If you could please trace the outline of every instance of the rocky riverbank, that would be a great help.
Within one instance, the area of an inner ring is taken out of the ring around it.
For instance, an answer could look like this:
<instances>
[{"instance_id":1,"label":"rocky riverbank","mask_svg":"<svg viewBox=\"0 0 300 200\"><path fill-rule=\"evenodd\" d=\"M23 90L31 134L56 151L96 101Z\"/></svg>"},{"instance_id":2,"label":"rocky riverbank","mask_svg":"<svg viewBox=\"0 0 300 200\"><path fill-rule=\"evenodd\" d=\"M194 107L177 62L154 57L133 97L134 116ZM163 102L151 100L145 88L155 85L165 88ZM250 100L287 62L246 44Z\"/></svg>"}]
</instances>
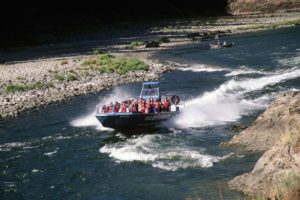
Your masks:
<instances>
[{"instance_id":1,"label":"rocky riverbank","mask_svg":"<svg viewBox=\"0 0 300 200\"><path fill-rule=\"evenodd\" d=\"M229 182L229 186L231 189L238 190L250 196L258 197L262 197L270 199L300 199L300 92L288 92L279 96L269 107L264 113L260 115L252 125L238 135L234 137L229 141L229 145L240 145L244 150L254 152L265 152L258 161L251 172L238 176Z\"/></svg>"},{"instance_id":2,"label":"rocky riverbank","mask_svg":"<svg viewBox=\"0 0 300 200\"><path fill-rule=\"evenodd\" d=\"M0 53L0 63L0 119L17 116L20 112L48 104L65 100L77 95L100 91L122 83L152 80L158 79L163 72L174 69L174 66L167 64L163 61L158 61L155 57L155 53L188 44L198 43L204 40L212 40L217 33L220 36L234 34L278 28L298 25L300 21L300 15L298 11L293 13L261 14L255 15L227 16L222 18L212 19L186 20L175 22L167 22L157 25L152 25L146 33L136 35L132 33L125 38L120 37L116 38L103 39L101 35L90 36L86 38L75 39L68 43L42 46L12 52ZM146 63L149 67L148 71L131 71L125 74L121 75L117 73L104 73L94 70L81 70L80 67L83 62L97 56L90 53L96 49L113 54L118 57L135 58L139 59ZM154 44L158 47L147 48L143 45L139 46L129 45L135 41L149 41ZM165 41L159 43L156 41Z\"/></svg>"},{"instance_id":3,"label":"rocky riverbank","mask_svg":"<svg viewBox=\"0 0 300 200\"><path fill-rule=\"evenodd\" d=\"M117 73L107 73L103 74L94 70L80 70L81 63L90 58L90 56L85 56L87 57L68 58L52 60L53 59L47 60L31 62L11 64L0 67L1 73L6 75L1 77L0 102L0 119L17 116L20 112L41 106L47 105L51 103L60 102L81 94L97 92L120 84L132 82L139 82L159 79L160 75L171 68L170 66L160 64L154 60L142 59L149 67L149 71L137 70L139 71L131 71L125 74L121 75ZM27 91L22 91L8 92L7 90L10 85L25 86L33 85L34 86Z\"/></svg>"}]
</instances>

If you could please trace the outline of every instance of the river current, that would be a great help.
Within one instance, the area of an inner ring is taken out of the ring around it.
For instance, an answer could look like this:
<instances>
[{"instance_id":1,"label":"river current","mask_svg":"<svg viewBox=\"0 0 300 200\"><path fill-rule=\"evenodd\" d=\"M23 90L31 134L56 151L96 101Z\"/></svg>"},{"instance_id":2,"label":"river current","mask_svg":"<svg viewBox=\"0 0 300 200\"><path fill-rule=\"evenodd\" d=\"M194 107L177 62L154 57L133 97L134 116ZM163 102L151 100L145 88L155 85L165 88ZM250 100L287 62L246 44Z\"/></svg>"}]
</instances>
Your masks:
<instances>
[{"instance_id":1,"label":"river current","mask_svg":"<svg viewBox=\"0 0 300 200\"><path fill-rule=\"evenodd\" d=\"M104 92L76 97L68 102L43 108L26 113L17 118L0 122L0 199L107 199L112 200L135 199L181 199L201 197L203 199L220 199L220 192L224 199L243 199L243 195L227 190L226 182L235 176L251 170L260 155L247 155L239 154L237 149L220 147L220 143L228 140L235 134L231 129L232 125L249 126L280 92L289 90L296 91L300 90L300 27L256 33L227 37L223 40L236 42L232 48L209 50L207 42L181 47L177 49L163 52L157 55L161 60L176 63L180 66L177 70L163 75L160 81L161 93L177 94L184 97L185 109L179 116L166 123L163 128L150 132L146 130L137 134L126 134L102 127L94 116L96 105L133 96L138 96L141 87L140 83L120 85Z\"/></svg>"}]
</instances>

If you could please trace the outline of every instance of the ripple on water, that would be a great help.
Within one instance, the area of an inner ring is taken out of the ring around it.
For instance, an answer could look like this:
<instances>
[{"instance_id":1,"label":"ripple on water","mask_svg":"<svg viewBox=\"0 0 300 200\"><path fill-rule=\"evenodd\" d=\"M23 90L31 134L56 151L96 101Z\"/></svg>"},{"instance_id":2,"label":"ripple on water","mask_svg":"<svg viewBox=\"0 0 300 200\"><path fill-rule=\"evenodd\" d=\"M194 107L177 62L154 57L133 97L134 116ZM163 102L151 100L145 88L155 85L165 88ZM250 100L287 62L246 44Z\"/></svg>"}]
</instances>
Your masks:
<instances>
[{"instance_id":1,"label":"ripple on water","mask_svg":"<svg viewBox=\"0 0 300 200\"><path fill-rule=\"evenodd\" d=\"M204 148L199 148L190 147L187 145L178 144L176 141L171 141L172 139L170 135L166 136L160 135L145 135L132 138L112 144L107 144L102 147L99 151L107 154L111 157L118 163L123 162L127 162L138 161L150 164L154 167L166 170L174 171L178 169L183 169L191 167L194 168L199 167L203 168L208 167L212 167L214 163L215 163L227 158L231 154L224 156L218 156L210 155L206 153ZM169 140L168 146L162 145L164 144L158 141Z\"/></svg>"}]
</instances>

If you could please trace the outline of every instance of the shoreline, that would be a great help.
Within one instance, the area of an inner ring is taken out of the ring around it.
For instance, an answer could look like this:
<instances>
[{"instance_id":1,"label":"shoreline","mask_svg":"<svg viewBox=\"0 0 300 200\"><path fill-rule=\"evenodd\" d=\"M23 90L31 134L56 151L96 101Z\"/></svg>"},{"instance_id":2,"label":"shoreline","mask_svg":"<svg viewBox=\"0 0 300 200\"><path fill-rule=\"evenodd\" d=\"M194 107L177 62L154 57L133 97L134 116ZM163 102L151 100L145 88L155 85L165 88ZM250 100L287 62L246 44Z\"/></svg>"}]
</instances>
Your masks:
<instances>
[{"instance_id":1,"label":"shoreline","mask_svg":"<svg viewBox=\"0 0 300 200\"><path fill-rule=\"evenodd\" d=\"M228 16L221 18L214 22L206 22L201 19L199 21L181 22L175 26L159 27L152 27L149 36L145 34L142 36L116 40L110 39L103 41L78 41L68 44L59 44L48 47L36 47L22 51L6 53L0 55L1 60L8 60L9 62L0 65L0 73L3 75L0 78L0 120L18 116L18 114L25 111L29 111L34 108L65 101L75 96L90 93L95 93L114 86L125 83L158 80L163 73L175 69L176 66L159 61L155 56L156 53L186 45L198 44L203 38L203 34L209 34L211 40L216 33L222 36L234 35L275 29L279 28L292 27L300 24L300 12L293 13L283 13L270 16L259 15L248 17ZM87 74L78 69L82 62L88 59L95 57L97 55L91 55L91 50L98 48L117 57L136 58L141 60L150 67L148 71L131 71L123 75L115 73L107 73L101 74L89 71ZM170 42L161 44L159 48L147 48L139 46L131 50L126 49L126 45L135 40L144 41L155 39L165 37L169 38ZM24 92L6 93L5 88L9 85L16 84L34 85L38 83L42 86ZM65 80L70 76L75 76L76 80ZM55 80L59 75L66 78L63 80ZM65 53L70 51L72 48L71 54ZM44 55L54 55L49 57Z\"/></svg>"}]
</instances>

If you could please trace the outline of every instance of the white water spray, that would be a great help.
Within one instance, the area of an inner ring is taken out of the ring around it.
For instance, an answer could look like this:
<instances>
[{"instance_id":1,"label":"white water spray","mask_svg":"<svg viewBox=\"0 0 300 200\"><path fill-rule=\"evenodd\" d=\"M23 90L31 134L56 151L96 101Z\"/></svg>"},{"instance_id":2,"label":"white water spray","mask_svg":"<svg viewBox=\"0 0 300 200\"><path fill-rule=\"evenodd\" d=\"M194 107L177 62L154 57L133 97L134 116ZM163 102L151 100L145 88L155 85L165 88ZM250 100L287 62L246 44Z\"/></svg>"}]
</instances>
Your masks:
<instances>
[{"instance_id":1,"label":"white water spray","mask_svg":"<svg viewBox=\"0 0 300 200\"><path fill-rule=\"evenodd\" d=\"M282 82L300 77L300 69L294 68L283 73L257 78L245 79L240 81L233 79L223 84L218 88L210 92L207 92L200 96L194 99L190 100L186 102L186 106L182 113L179 117L174 120L176 124L181 127L198 127L224 124L224 123L238 120L242 115L247 113L248 110L257 108L261 107L258 101L259 99L250 100L244 101L242 96L247 93L260 90L267 86L276 84ZM265 103L266 99L262 98L261 100Z\"/></svg>"},{"instance_id":2,"label":"white water spray","mask_svg":"<svg viewBox=\"0 0 300 200\"><path fill-rule=\"evenodd\" d=\"M82 116L72 121L71 120L71 125L77 127L94 127L99 130L113 130L102 126L95 116L96 114L96 107L95 110L92 112ZM110 95L106 96L105 98L101 99L99 105L107 104L111 102L124 100L125 99L133 96L132 95L129 91L123 89L117 88L115 88Z\"/></svg>"}]
</instances>

